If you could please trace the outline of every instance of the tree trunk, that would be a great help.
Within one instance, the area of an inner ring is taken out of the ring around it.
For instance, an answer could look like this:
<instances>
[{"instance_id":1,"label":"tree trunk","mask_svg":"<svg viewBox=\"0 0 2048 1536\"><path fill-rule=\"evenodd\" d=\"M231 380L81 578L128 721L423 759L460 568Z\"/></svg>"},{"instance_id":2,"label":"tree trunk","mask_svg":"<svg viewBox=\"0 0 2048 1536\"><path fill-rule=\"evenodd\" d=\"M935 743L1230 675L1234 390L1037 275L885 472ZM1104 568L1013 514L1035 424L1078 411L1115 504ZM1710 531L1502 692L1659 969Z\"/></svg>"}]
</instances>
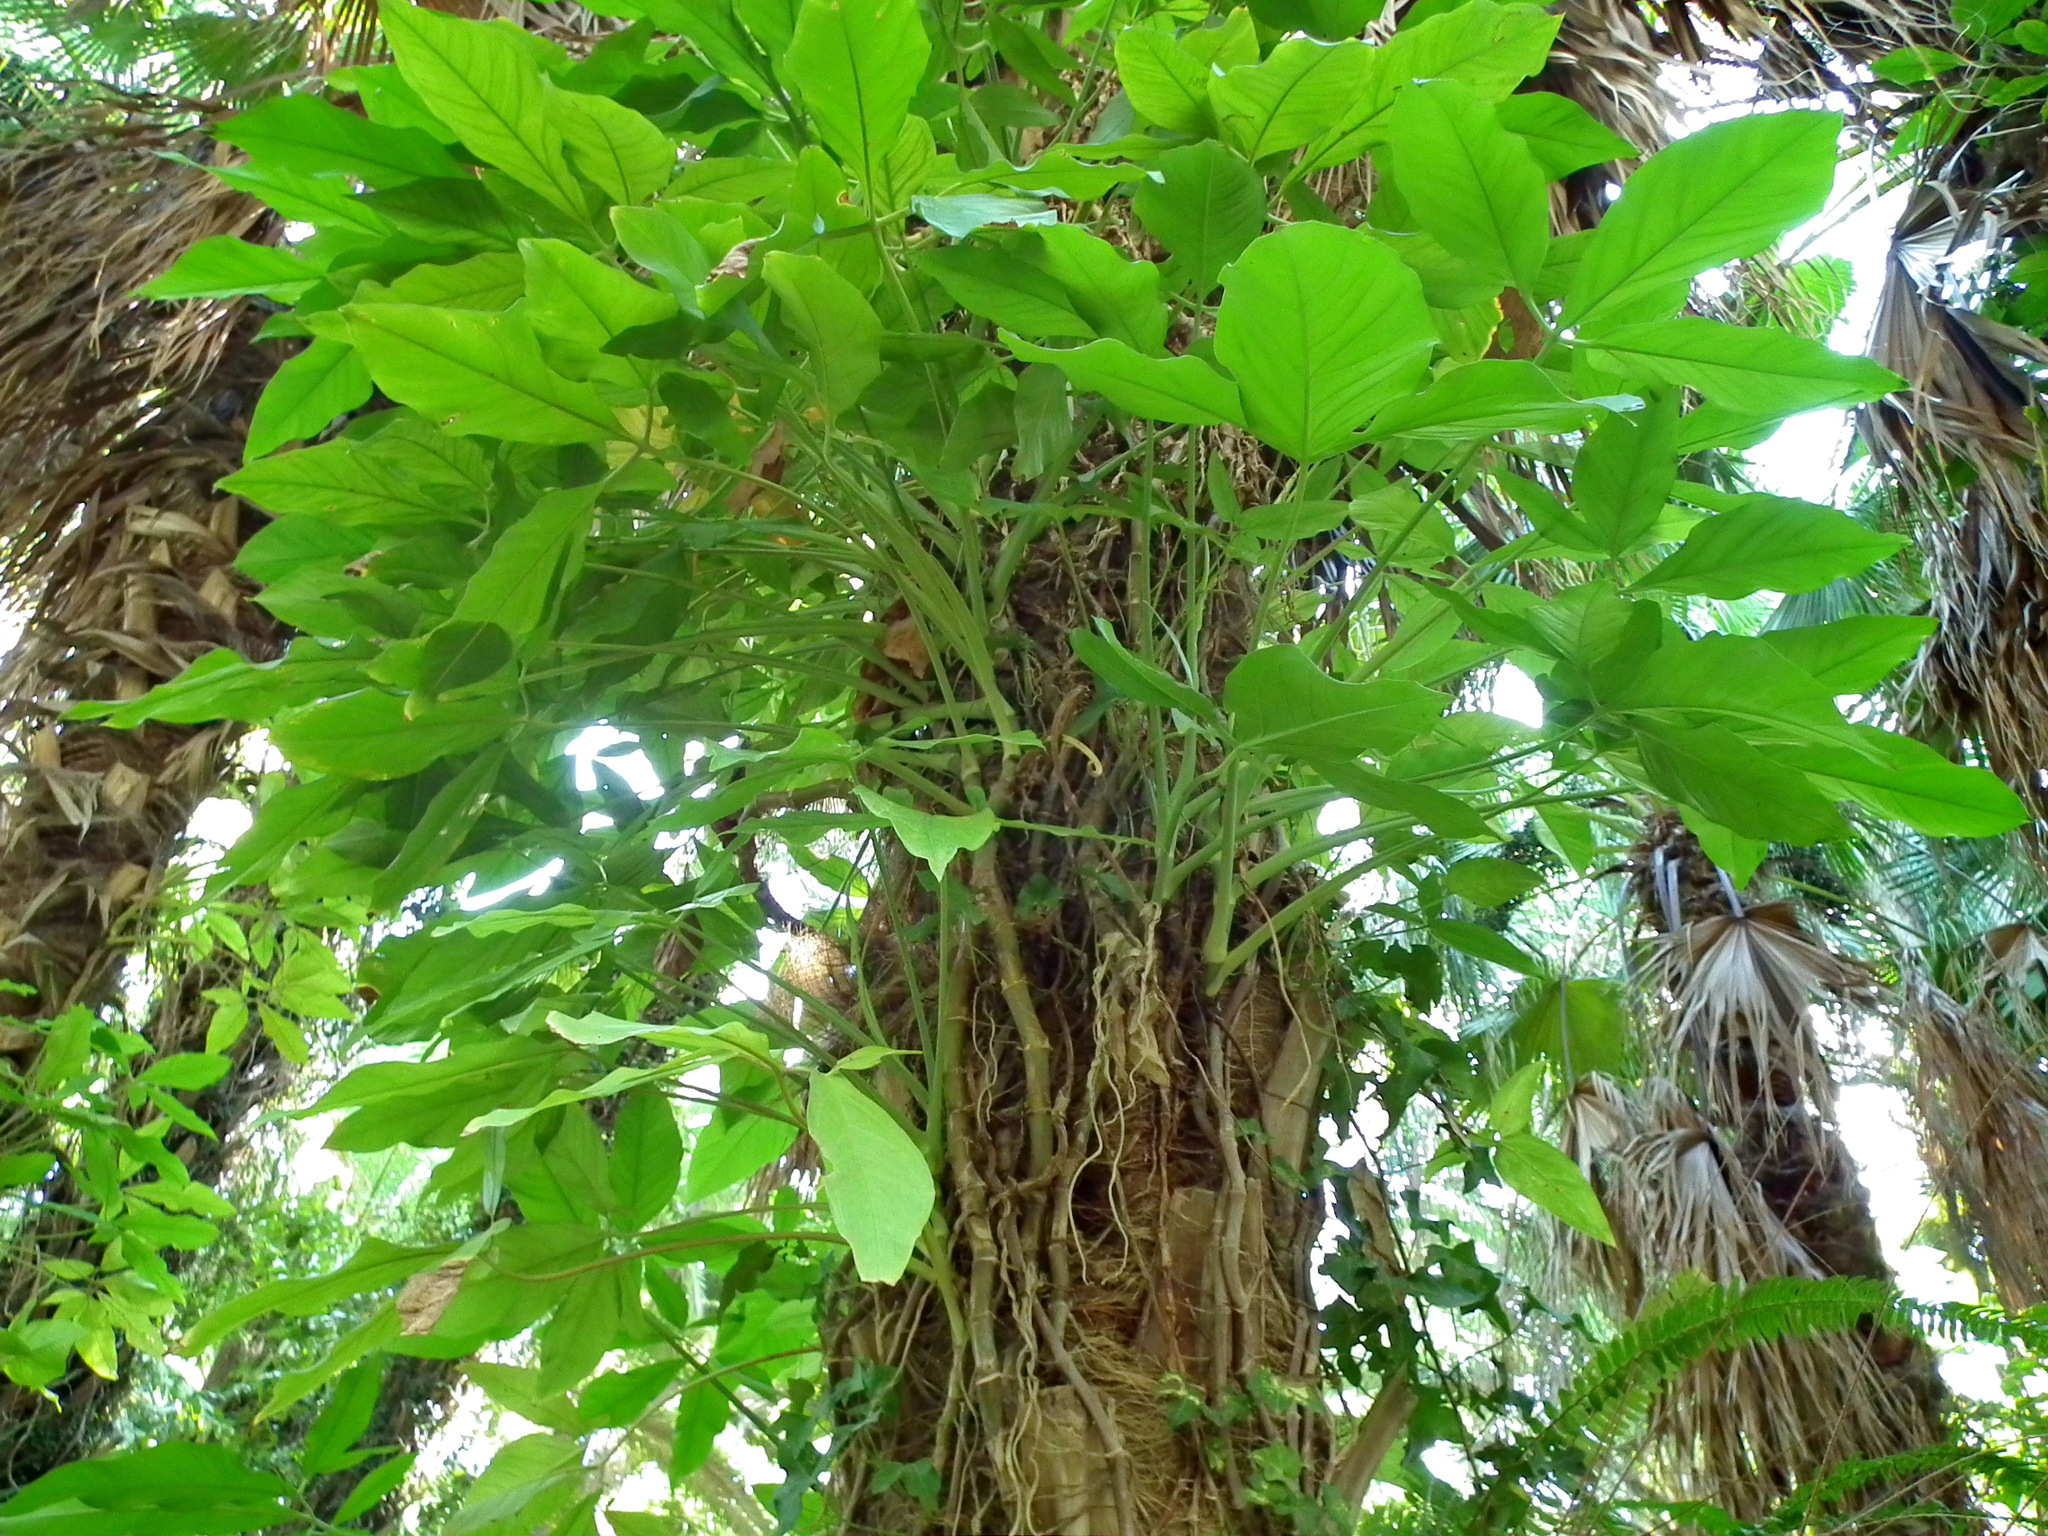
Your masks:
<instances>
[{"instance_id":1,"label":"tree trunk","mask_svg":"<svg viewBox=\"0 0 2048 1536\"><path fill-rule=\"evenodd\" d=\"M1311 1168L1320 1065L1331 1035L1328 979L1307 942L1214 983L1215 862L1165 900L1146 854L1187 738L1146 739L1142 714L1106 704L1066 638L1102 614L1130 636L1180 600L1169 578L1153 590L1148 572L1175 572L1177 536L1103 521L1042 540L1022 563L999 632L1017 659L1005 690L1050 752L1012 760L988 791L998 815L1048 830L1005 833L957 863L940 891L901 853L868 906L857 973L898 1044L929 1047L943 1067L928 1109L948 1148L940 1210L951 1236L951 1270L892 1289L846 1288L826 1336L840 1390L886 1393L889 1411L837 1464L834 1490L851 1532L1051 1532L1067 1536L1312 1530L1331 1458L1308 1268L1324 1213ZM1200 618L1200 679L1213 693L1247 642L1245 593L1225 587ZM907 1462L936 1465L942 1492L920 1501L898 1470ZM1243 911L1262 916L1285 899L1272 883L1244 894ZM1252 843L1230 868L1233 887L1259 850Z\"/></svg>"},{"instance_id":2,"label":"tree trunk","mask_svg":"<svg viewBox=\"0 0 2048 1536\"><path fill-rule=\"evenodd\" d=\"M1787 906L1748 904L1674 813L1653 816L1633 859L1639 902L1649 926L1663 933L1661 975L1671 999L1671 1055L1689 1057L1705 1119L1700 1131L1719 1149L1740 1204L1755 1198L1767 1229L1770 1270L1730 1277L1753 1282L1782 1273L1892 1280L1856 1166L1832 1123L1834 1081L1811 1031L1810 1013L1820 995L1850 999L1870 993L1869 978L1801 933ZM1842 1462L1897 1454L1941 1442L1945 1388L1925 1339L1877 1327L1867 1317L1844 1347L1863 1358L1844 1360L1845 1380L1868 1369L1868 1396L1850 1414L1813 1380L1800 1400L1780 1405L1785 1430L1774 1444L1726 1445L1705 1472L1707 1495L1741 1518L1761 1517L1783 1495ZM1959 1490L1941 1478L1933 1485L1907 1488L1891 1481L1860 1490L1852 1503L1865 1509L1904 1499L1956 1500ZM1803 1342L1787 1354L1787 1375L1799 1379L1791 1360L1808 1350Z\"/></svg>"},{"instance_id":3,"label":"tree trunk","mask_svg":"<svg viewBox=\"0 0 2048 1536\"><path fill-rule=\"evenodd\" d=\"M15 766L0 806L0 977L21 989L0 994L0 1047L25 1065L43 1038L30 1024L75 1007L119 1004L122 970L146 933L147 913L198 803L220 785L239 726L148 726L132 733L62 718L80 700L134 698L219 644L260 660L277 653L281 628L247 600L230 564L262 517L212 486L239 466L248 416L275 360L252 340L258 317L210 305L148 305L130 296L179 250L201 236L254 231L268 214L161 151L198 148L140 119L98 115L30 134L0 155L0 228L5 234L9 331L0 348L0 572L26 617L0 671L0 735ZM78 1452L108 1387L77 1365L50 1398L12 1386L0 1391L0 1469L17 1486ZM275 1084L274 1061L260 1036L241 1047L236 1072L197 1100L198 1112L223 1131ZM32 1213L0 1285L10 1317L34 1313L45 1286L42 1238L66 1245L69 1224ZM162 1051L200 1048L181 1034L194 1017L178 981L152 1010ZM0 1151L40 1149L47 1129L18 1112L0 1121ZM222 1148L190 1137L194 1177L217 1177Z\"/></svg>"}]
</instances>

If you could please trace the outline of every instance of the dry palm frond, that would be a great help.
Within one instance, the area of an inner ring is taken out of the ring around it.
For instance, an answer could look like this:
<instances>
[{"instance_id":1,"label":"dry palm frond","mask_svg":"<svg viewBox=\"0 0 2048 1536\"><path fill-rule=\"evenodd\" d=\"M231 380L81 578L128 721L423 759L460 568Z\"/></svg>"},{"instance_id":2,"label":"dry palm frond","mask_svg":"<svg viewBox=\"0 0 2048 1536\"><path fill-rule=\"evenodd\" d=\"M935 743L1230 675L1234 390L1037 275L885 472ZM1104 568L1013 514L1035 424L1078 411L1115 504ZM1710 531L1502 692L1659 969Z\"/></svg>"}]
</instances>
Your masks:
<instances>
[{"instance_id":1,"label":"dry palm frond","mask_svg":"<svg viewBox=\"0 0 2048 1536\"><path fill-rule=\"evenodd\" d=\"M1801 930L1789 904L1775 903L1698 919L1658 938L1655 967L1671 1001L1668 1013L1674 1044L1693 1061L1716 1113L1736 1121L1762 1090L1780 1105L1802 1100L1823 1116L1832 1116L1834 1086L1812 1024L1814 1004L1822 997L1867 998L1873 989L1863 968L1833 953Z\"/></svg>"},{"instance_id":2,"label":"dry palm frond","mask_svg":"<svg viewBox=\"0 0 2048 1536\"><path fill-rule=\"evenodd\" d=\"M1919 1061L1916 1098L1923 1126L1926 1161L1940 1186L1960 1203L1983 1240L1985 1254L2001 1300L2017 1310L2048 1302L2048 1082L2037 1060L2020 1051L1999 1011L2000 984L1994 960L1967 1008L1925 980L1916 978L1907 989L1906 1008Z\"/></svg>"}]
</instances>

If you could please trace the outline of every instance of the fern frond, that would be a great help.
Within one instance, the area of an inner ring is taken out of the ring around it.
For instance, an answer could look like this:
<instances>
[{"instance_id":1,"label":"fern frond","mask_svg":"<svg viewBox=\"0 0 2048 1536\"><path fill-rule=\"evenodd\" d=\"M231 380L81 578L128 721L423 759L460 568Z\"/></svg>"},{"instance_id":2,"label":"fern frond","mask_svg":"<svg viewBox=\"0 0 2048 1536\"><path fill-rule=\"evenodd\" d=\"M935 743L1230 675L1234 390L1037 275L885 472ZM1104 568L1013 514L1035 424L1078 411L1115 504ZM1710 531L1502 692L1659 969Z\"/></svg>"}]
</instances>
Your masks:
<instances>
[{"instance_id":1,"label":"fern frond","mask_svg":"<svg viewBox=\"0 0 2048 1536\"><path fill-rule=\"evenodd\" d=\"M1549 1431L1568 1440L1588 1436L1639 1406L1705 1354L1786 1338L1845 1331L1867 1317L1896 1317L1901 1311L1896 1291L1881 1281L1850 1278L1775 1278L1747 1285L1674 1285L1668 1297L1647 1310L1586 1362L1548 1422Z\"/></svg>"}]
</instances>

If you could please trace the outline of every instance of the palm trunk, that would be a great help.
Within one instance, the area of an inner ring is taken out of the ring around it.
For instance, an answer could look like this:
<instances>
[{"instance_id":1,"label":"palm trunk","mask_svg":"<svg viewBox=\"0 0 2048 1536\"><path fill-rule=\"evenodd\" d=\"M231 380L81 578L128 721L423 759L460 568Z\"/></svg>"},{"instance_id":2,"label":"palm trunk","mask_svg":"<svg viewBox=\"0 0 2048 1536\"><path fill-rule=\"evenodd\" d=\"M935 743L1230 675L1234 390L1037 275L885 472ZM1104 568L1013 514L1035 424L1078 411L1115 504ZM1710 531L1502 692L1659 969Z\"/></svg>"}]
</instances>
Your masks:
<instances>
[{"instance_id":1,"label":"palm trunk","mask_svg":"<svg viewBox=\"0 0 2048 1536\"><path fill-rule=\"evenodd\" d=\"M1329 1035L1327 981L1304 945L1274 968L1257 962L1211 991L1213 875L1203 873L1175 900L1154 904L1156 871L1124 842L1006 832L970 858L966 883L931 892L900 854L869 910L857 972L900 1044L935 1043L948 1159L941 1209L954 1237L951 1276L839 1295L827 1343L841 1387L892 1372L893 1410L834 1469L835 1494L851 1532L1015 1532L1083 1536L1291 1532L1317 1505L1333 1452L1319 1391L1318 1338L1307 1270L1323 1207L1291 1174L1310 1165L1320 1058ZM1050 751L990 785L990 804L1006 819L1149 840L1160 814L1151 767L1183 743L1147 740L1136 712L1089 708L1097 686L1065 646L1069 630L1179 599L1145 587L1147 570L1175 570L1167 533L1149 551L1120 524L1043 540L1016 577L1005 625L1023 658L1007 690ZM1200 669L1212 688L1245 646L1238 593L1213 597ZM914 1461L935 1464L945 1493L929 1508L879 1469ZM918 996L939 998L935 1016L916 1012Z\"/></svg>"},{"instance_id":2,"label":"palm trunk","mask_svg":"<svg viewBox=\"0 0 2048 1536\"><path fill-rule=\"evenodd\" d=\"M238 726L152 726L130 733L62 718L78 700L136 697L218 644L257 658L275 654L279 627L245 599L230 564L260 517L211 487L239 465L247 416L273 363L252 341L255 320L214 306L153 306L129 296L190 239L253 228L262 211L159 154L175 142L147 123L99 119L62 123L63 135L29 139L0 155L0 224L7 246L0 306L0 570L23 613L23 630L0 669L0 728L14 768L0 807L0 977L24 989L0 994L0 1010L19 1018L0 1044L31 1060L41 1036L27 1025L72 1007L118 1004L122 969L147 931L149 907L199 802L221 784ZM49 1398L11 1386L0 1399L0 1468L18 1485L77 1453L106 1386L77 1366ZM10 1317L33 1314L48 1283L40 1268L48 1243L66 1244L65 1225L35 1216L19 1238L0 1287ZM199 1112L222 1131L277 1083L261 1037L244 1045L238 1071L200 1099ZM174 982L152 1011L160 1050L199 1049L198 1042L173 1038L194 1018ZM12 1152L45 1145L46 1128L19 1113L0 1125L0 1147ZM218 1176L220 1149L190 1137L194 1176Z\"/></svg>"},{"instance_id":3,"label":"palm trunk","mask_svg":"<svg viewBox=\"0 0 2048 1536\"><path fill-rule=\"evenodd\" d=\"M1860 1177L1832 1122L1834 1080L1812 1032L1810 1013L1819 998L1853 999L1870 991L1867 977L1802 934L1787 906L1748 904L1676 816L1654 817L1632 863L1647 925L1661 933L1659 974L1669 998L1668 1066L1698 1083L1698 1109L1670 1084L1656 1087L1633 1123L1602 1138L1617 1150L1605 1192L1627 1257L1630 1310L1680 1272L1700 1268L1715 1282L1752 1282L1780 1276L1891 1278ZM1667 1396L1659 1418L1681 1482L1741 1518L1759 1518L1783 1495L1844 1462L1911 1451L1941 1441L1944 1389L1925 1341L1866 1323L1853 1336L1784 1342L1709 1358ZM1861 1490L1855 1508L1874 1508L1906 1497L1950 1501L1957 1491L1945 1484L1907 1489L1891 1484ZM1780 1388L1802 1383L1789 1399Z\"/></svg>"}]
</instances>

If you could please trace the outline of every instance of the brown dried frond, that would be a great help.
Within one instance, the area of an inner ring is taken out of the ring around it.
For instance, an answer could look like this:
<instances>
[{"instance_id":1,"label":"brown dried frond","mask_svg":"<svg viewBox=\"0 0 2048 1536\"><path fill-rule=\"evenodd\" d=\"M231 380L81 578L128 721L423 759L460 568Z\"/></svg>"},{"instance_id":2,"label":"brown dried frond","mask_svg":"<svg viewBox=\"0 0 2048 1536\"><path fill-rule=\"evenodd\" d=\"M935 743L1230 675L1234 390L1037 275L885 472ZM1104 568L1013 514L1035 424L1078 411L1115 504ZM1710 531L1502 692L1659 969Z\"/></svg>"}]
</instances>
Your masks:
<instances>
[{"instance_id":1,"label":"brown dried frond","mask_svg":"<svg viewBox=\"0 0 2048 1536\"><path fill-rule=\"evenodd\" d=\"M2020 1051L2000 1013L1996 961L1990 961L1967 1008L1921 977L1910 981L1904 998L1918 1060L1916 1093L1927 1165L1942 1188L1959 1202L1984 1241L1986 1255L2000 1299L2018 1310L2048 1302L2048 1083L2037 1058Z\"/></svg>"},{"instance_id":2,"label":"brown dried frond","mask_svg":"<svg viewBox=\"0 0 2048 1536\"><path fill-rule=\"evenodd\" d=\"M1656 972L1670 999L1668 1018L1674 1045L1693 1060L1715 1111L1734 1121L1763 1093L1780 1106L1802 1101L1823 1117L1833 1117L1834 1084L1814 1030L1813 1006L1824 997L1870 1000L1875 991L1865 968L1834 953L1801 930L1790 904L1772 903L1696 920L1655 940Z\"/></svg>"}]
</instances>

